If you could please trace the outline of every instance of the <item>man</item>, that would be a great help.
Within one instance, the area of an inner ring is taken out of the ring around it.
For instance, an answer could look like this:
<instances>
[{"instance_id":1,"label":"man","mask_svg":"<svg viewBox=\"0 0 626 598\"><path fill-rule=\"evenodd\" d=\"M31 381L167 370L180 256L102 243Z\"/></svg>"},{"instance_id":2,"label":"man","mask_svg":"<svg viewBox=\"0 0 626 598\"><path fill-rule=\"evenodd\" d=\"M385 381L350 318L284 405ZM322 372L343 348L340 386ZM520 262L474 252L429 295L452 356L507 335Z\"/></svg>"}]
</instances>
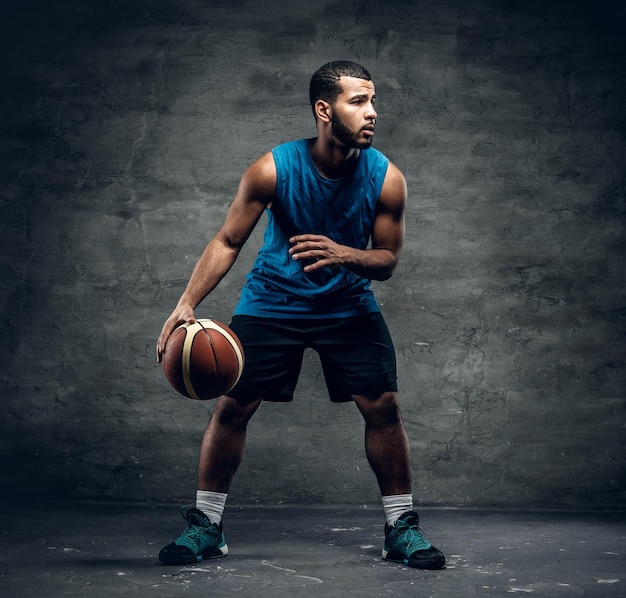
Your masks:
<instances>
[{"instance_id":1,"label":"man","mask_svg":"<svg viewBox=\"0 0 626 598\"><path fill-rule=\"evenodd\" d=\"M398 403L395 354L389 333L370 287L370 281L390 278L397 264L404 236L404 214L407 192L403 175L383 154L371 148L376 120L374 83L366 69L350 61L335 61L322 66L311 78L310 99L316 121L317 138L280 144L249 167L243 176L223 226L203 252L174 311L165 323L157 344L157 357L160 361L168 337L178 324L194 321L194 309L230 269L262 213L267 210L268 220L264 243L249 274L230 325L243 344L247 362L241 379L234 389L218 400L201 445L196 506L182 511L189 525L180 537L161 550L159 558L164 564L181 565L228 554L223 532L222 515L230 486L243 454L247 424L262 401L291 401L305 348L312 348L319 353L331 401L354 401L365 420L365 452L378 481L386 517L383 558L413 567L437 570L445 566L445 556L425 539L413 508L409 446Z\"/></svg>"}]
</instances>

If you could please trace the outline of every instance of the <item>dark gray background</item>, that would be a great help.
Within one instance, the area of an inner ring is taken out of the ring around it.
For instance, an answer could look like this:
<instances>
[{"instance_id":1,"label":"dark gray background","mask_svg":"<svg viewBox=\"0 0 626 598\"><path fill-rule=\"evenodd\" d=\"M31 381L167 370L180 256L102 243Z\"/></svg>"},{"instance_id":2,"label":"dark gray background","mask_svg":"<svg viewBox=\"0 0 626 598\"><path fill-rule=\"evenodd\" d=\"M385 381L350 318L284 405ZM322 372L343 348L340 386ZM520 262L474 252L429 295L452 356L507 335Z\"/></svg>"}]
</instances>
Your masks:
<instances>
[{"instance_id":1,"label":"dark gray background","mask_svg":"<svg viewBox=\"0 0 626 598\"><path fill-rule=\"evenodd\" d=\"M207 240L218 230L244 168L274 144L315 133L307 96L309 76L321 63L341 57L360 61L370 69L377 87L379 116L376 143L405 173L410 191L406 246L395 278L375 286L397 346L402 405L413 451L416 501L425 505L610 507L622 504L626 488L624 442L624 199L626 99L624 9L610 2L498 2L494 0L219 2L159 0L25 2L5 7L1 27L2 72L0 157L1 445L2 495L162 502L193 497L198 444L213 405L185 400L170 389L154 359L155 340ZM251 424L248 452L232 491L233 502L380 505L376 485L362 451L363 424L353 405L329 405L316 356L309 354L293 405L264 405ZM260 225L224 283L198 308L198 315L228 322L246 273L263 236Z\"/></svg>"}]
</instances>

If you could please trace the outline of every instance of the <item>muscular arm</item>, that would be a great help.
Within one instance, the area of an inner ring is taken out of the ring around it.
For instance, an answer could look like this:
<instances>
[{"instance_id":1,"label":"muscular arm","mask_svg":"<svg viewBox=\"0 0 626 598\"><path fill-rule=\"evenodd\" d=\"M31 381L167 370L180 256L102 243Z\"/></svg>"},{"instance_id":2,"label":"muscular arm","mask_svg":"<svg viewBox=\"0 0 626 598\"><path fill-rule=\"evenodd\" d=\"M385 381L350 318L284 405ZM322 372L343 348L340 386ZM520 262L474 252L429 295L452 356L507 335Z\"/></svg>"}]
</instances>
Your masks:
<instances>
[{"instance_id":1,"label":"muscular arm","mask_svg":"<svg viewBox=\"0 0 626 598\"><path fill-rule=\"evenodd\" d=\"M239 253L258 221L265 208L273 198L276 182L276 171L272 155L268 153L252 164L244 174L223 225L219 231L207 245L195 266L188 283L175 308L165 323L157 343L157 360L161 360L166 341L173 330L182 323L194 321L194 309L217 285L233 265Z\"/></svg>"},{"instance_id":2,"label":"muscular arm","mask_svg":"<svg viewBox=\"0 0 626 598\"><path fill-rule=\"evenodd\" d=\"M291 238L292 245L290 252L294 259L314 259L318 261L304 267L304 271L312 271L325 267L345 267L361 277L377 280L386 280L391 277L399 260L399 256L404 240L404 214L407 198L406 182L402 174L394 165L390 163L381 192L373 227L371 248L361 250L338 244L323 235L309 234L298 235Z\"/></svg>"}]
</instances>

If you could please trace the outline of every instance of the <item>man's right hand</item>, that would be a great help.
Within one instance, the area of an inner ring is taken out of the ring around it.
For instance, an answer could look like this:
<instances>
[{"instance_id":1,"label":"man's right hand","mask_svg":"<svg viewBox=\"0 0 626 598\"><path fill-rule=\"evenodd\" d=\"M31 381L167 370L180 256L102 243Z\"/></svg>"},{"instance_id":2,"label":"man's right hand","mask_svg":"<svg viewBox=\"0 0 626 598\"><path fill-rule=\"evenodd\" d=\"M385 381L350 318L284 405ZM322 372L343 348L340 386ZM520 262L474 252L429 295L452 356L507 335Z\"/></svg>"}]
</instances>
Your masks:
<instances>
[{"instance_id":1,"label":"man's right hand","mask_svg":"<svg viewBox=\"0 0 626 598\"><path fill-rule=\"evenodd\" d=\"M183 305L176 308L165 322L160 335L157 341L156 352L157 362L161 362L167 341L172 332L179 326L184 323L193 324L195 321L194 311L192 307L187 305Z\"/></svg>"}]
</instances>

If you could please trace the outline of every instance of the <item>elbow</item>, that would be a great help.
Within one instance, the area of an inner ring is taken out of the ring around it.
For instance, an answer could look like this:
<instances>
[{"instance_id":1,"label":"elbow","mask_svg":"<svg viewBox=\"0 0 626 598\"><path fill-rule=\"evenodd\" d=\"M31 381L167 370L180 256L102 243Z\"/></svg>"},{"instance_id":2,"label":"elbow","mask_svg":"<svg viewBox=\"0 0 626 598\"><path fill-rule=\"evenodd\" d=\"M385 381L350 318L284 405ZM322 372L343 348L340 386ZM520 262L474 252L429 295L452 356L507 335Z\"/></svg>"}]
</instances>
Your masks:
<instances>
[{"instance_id":1,"label":"elbow","mask_svg":"<svg viewBox=\"0 0 626 598\"><path fill-rule=\"evenodd\" d=\"M376 277L375 280L383 282L388 280L392 278L395 268L390 268L384 270L380 272L379 276Z\"/></svg>"},{"instance_id":2,"label":"elbow","mask_svg":"<svg viewBox=\"0 0 626 598\"><path fill-rule=\"evenodd\" d=\"M378 268L373 279L379 281L386 281L390 279L393 275L396 269L398 263L398 259L394 256L393 260L391 260L387 263Z\"/></svg>"},{"instance_id":3,"label":"elbow","mask_svg":"<svg viewBox=\"0 0 626 598\"><path fill-rule=\"evenodd\" d=\"M390 252L390 259L386 265L385 272L385 276L384 280L390 279L394 274L396 270L397 266L399 262L399 253L395 251Z\"/></svg>"}]
</instances>

